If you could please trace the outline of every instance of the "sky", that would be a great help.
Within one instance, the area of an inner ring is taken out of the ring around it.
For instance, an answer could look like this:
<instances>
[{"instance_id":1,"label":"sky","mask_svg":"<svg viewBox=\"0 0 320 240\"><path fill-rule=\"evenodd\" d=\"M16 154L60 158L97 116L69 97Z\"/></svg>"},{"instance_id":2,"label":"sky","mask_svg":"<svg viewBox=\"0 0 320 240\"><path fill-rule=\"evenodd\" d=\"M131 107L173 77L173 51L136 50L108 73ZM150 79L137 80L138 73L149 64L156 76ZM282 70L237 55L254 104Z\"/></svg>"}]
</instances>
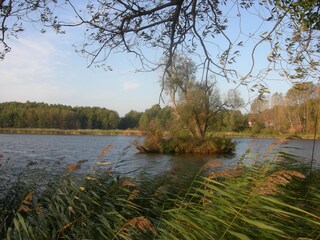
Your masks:
<instances>
[{"instance_id":1,"label":"sky","mask_svg":"<svg viewBox=\"0 0 320 240\"><path fill-rule=\"evenodd\" d=\"M159 82L159 73L155 72L151 73L135 73L135 70L131 63L129 58L125 55L112 56L111 62L114 66L112 71L107 71L93 67L87 68L88 64L87 59L76 54L71 42L69 35L57 35L53 33L43 34L33 30L32 33L27 33L22 35L17 39L10 41L11 51L0 64L0 102L15 101L23 102L28 101L32 101L75 106L97 106L117 111L121 116L133 109L141 112L159 102L160 87Z\"/></svg>"},{"instance_id":2,"label":"sky","mask_svg":"<svg viewBox=\"0 0 320 240\"><path fill-rule=\"evenodd\" d=\"M50 31L43 34L34 26L30 25L17 39L11 38L8 42L12 49L0 63L0 102L16 101L21 102L31 101L74 106L91 106L104 107L118 112L121 117L131 110L142 111L158 103L161 91L159 81L161 72L135 72L136 60L128 54L113 54L108 60L114 71L106 71L100 68L88 67L87 59L77 54L72 44L83 41L82 33L72 30L64 35L58 35ZM271 92L285 92L291 87L287 82L271 81L267 83ZM223 95L227 90L236 86L223 80L217 83ZM249 101L252 97L247 88L240 88L241 94L245 101ZM248 66L248 63L242 63L242 66Z\"/></svg>"}]
</instances>

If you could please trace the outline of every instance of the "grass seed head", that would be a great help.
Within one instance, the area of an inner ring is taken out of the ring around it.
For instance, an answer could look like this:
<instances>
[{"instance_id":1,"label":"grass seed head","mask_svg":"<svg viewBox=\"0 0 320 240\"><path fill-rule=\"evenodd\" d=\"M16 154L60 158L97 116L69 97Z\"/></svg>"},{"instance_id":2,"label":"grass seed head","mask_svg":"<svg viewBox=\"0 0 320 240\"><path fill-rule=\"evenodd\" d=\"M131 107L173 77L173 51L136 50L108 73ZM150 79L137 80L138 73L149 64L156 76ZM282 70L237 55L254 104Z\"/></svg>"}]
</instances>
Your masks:
<instances>
[{"instance_id":1,"label":"grass seed head","mask_svg":"<svg viewBox=\"0 0 320 240\"><path fill-rule=\"evenodd\" d=\"M292 180L292 177L294 177L302 179L306 177L302 174L296 171L286 170L281 170L272 174L265 179L260 185L258 189L257 193L261 195L273 195L277 193L283 193L279 186L285 186L289 184Z\"/></svg>"},{"instance_id":2,"label":"grass seed head","mask_svg":"<svg viewBox=\"0 0 320 240\"><path fill-rule=\"evenodd\" d=\"M152 232L154 234L156 234L156 230L153 227L150 221L144 217L142 216L131 219L131 220L128 221L126 225L128 225L144 232L146 232L148 230Z\"/></svg>"}]
</instances>

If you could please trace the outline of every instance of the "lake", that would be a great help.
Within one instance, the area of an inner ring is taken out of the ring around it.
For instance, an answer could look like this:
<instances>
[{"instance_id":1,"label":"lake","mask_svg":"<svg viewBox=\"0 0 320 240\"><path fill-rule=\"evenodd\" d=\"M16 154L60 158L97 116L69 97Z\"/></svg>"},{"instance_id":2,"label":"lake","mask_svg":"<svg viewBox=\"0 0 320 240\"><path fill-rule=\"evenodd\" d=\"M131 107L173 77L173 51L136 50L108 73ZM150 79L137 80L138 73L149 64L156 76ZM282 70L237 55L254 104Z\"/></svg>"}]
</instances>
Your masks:
<instances>
[{"instance_id":1,"label":"lake","mask_svg":"<svg viewBox=\"0 0 320 240\"><path fill-rule=\"evenodd\" d=\"M226 167L235 165L249 148L251 152L244 158L244 162L249 164L255 161L260 161L262 153L266 155L274 152L283 151L298 156L288 163L294 165L300 165L306 168L310 165L312 154L313 140L294 140L286 141L274 147L270 150L270 145L279 140L275 139L257 139L245 138L233 139L238 142L235 154L223 155L201 155L189 154L177 155L143 154L139 153L132 144L133 141L143 142L143 137L127 136L92 136L84 135L72 136L58 135L0 134L0 190L3 194L4 190L16 185L20 182L26 183L31 182L36 185L46 186L47 182L62 174L66 174L66 168L68 164L75 163L79 161L83 162L80 170L76 171L80 173L89 173L93 169L99 171L111 170L121 175L132 176L144 175L153 176L160 174L179 174L183 175L198 171L200 167L210 160L217 159L222 161ZM320 168L320 141L318 140L315 146L314 161L313 168ZM96 158L104 148L110 144L112 145L108 153L101 160ZM95 164L97 161L108 163L104 165Z\"/></svg>"}]
</instances>

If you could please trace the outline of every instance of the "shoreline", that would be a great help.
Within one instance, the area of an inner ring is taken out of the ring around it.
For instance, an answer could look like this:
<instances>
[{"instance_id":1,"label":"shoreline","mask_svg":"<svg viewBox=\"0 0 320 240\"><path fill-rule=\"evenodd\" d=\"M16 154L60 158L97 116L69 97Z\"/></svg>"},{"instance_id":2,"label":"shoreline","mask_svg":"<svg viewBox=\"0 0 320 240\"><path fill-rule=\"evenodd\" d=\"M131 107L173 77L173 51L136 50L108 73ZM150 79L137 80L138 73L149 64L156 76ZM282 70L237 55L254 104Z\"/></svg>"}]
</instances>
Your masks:
<instances>
[{"instance_id":1,"label":"shoreline","mask_svg":"<svg viewBox=\"0 0 320 240\"><path fill-rule=\"evenodd\" d=\"M52 135L89 135L104 136L102 135L109 136L142 136L146 135L146 131L138 130L129 129L125 130L115 129L111 130L91 129L58 129L36 128L0 128L0 134L29 134ZM222 136L226 137L235 138L273 138L286 139L293 140L291 139L309 140L313 140L314 136L313 135L301 134L294 135L292 134L282 134L284 135L276 134L257 134L246 132L218 132L216 133L209 133L209 135L222 137ZM316 140L320 140L320 136L319 133L316 137Z\"/></svg>"},{"instance_id":2,"label":"shoreline","mask_svg":"<svg viewBox=\"0 0 320 240\"><path fill-rule=\"evenodd\" d=\"M35 128L0 128L0 134L30 134L51 135L91 135L104 136L102 135L111 136L141 136L145 135L145 132L140 130L122 130L116 129L112 130L90 129L57 129Z\"/></svg>"},{"instance_id":3,"label":"shoreline","mask_svg":"<svg viewBox=\"0 0 320 240\"><path fill-rule=\"evenodd\" d=\"M257 134L248 132L219 132L211 134L214 136L236 138L275 138L279 139L296 140L312 140L314 139L314 135L308 134L279 134L261 133ZM316 140L320 140L320 135L318 134L317 133Z\"/></svg>"}]
</instances>

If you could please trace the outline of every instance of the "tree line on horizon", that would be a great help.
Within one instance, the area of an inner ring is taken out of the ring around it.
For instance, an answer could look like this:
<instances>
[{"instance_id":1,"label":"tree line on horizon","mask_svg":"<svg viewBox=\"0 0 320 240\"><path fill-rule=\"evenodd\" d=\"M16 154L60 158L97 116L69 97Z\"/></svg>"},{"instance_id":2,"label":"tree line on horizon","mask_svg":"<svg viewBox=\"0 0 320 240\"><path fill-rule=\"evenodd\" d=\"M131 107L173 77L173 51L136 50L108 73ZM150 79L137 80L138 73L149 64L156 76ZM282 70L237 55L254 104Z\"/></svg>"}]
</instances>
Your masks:
<instances>
[{"instance_id":1,"label":"tree line on horizon","mask_svg":"<svg viewBox=\"0 0 320 240\"><path fill-rule=\"evenodd\" d=\"M146 130L155 129L164 130L169 127L170 121L173 116L173 111L172 107L168 106L161 108L158 103L143 112L139 112L134 110L129 111L124 117L120 117L116 111L98 107L73 107L60 104L52 104L32 102L5 102L0 104L0 128L46 128L69 129L137 129ZM247 127L247 117L239 111L226 111L221 113L220 120L225 126L219 126L221 130L239 131ZM213 128L218 127L216 123L211 123Z\"/></svg>"},{"instance_id":2,"label":"tree line on horizon","mask_svg":"<svg viewBox=\"0 0 320 240\"><path fill-rule=\"evenodd\" d=\"M169 106L161 107L158 103L143 112L131 110L124 117L120 117L116 111L98 107L74 107L58 104L51 104L32 102L20 103L22 102L5 102L0 104L0 128L46 128L69 129L136 129L148 131L160 130L165 131L171 127L174 116L174 112L173 107ZM284 94L276 92L269 98L257 98L252 102L250 112L245 114L238 110L233 110L223 109L213 115L208 123L208 132L222 132L226 131L241 132L285 134L313 134L316 128L320 129L320 121L318 118L320 110L320 86L309 82L296 84Z\"/></svg>"},{"instance_id":3,"label":"tree line on horizon","mask_svg":"<svg viewBox=\"0 0 320 240\"><path fill-rule=\"evenodd\" d=\"M27 101L26 103L16 102L10 102L0 103L0 127L5 128L46 128L69 129L116 129L119 122L119 114L115 111L104 108L96 107L74 107L58 104L52 104L32 102Z\"/></svg>"}]
</instances>

